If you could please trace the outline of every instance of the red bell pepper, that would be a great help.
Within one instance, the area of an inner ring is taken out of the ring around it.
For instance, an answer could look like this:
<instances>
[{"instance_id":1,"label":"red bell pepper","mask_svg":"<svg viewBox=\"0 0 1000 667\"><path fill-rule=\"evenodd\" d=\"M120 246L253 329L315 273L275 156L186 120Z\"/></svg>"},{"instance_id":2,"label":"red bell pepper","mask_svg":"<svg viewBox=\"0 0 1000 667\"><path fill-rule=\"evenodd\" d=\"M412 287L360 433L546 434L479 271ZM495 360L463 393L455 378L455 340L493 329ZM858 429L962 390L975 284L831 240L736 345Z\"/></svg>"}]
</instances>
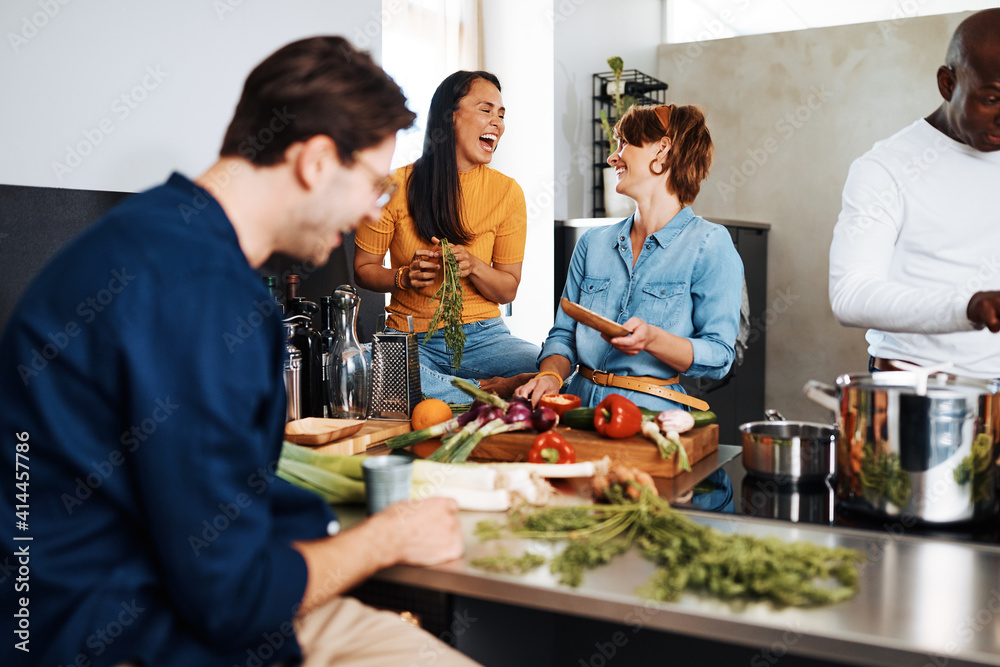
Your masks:
<instances>
[{"instance_id":1,"label":"red bell pepper","mask_svg":"<svg viewBox=\"0 0 1000 667\"><path fill-rule=\"evenodd\" d=\"M554 410L561 420L564 413L571 409L579 408L581 404L581 397L570 394L550 394L542 397L539 401L539 406L546 406Z\"/></svg>"},{"instance_id":2,"label":"red bell pepper","mask_svg":"<svg viewBox=\"0 0 1000 667\"><path fill-rule=\"evenodd\" d=\"M554 431L547 431L536 437L528 454L528 463L574 463L576 459L575 451L562 435Z\"/></svg>"},{"instance_id":3,"label":"red bell pepper","mask_svg":"<svg viewBox=\"0 0 1000 667\"><path fill-rule=\"evenodd\" d=\"M615 439L627 438L635 435L640 432L643 420L643 416L639 407L625 397L618 394L609 394L597 407L594 413L594 422L595 430L603 436Z\"/></svg>"}]
</instances>

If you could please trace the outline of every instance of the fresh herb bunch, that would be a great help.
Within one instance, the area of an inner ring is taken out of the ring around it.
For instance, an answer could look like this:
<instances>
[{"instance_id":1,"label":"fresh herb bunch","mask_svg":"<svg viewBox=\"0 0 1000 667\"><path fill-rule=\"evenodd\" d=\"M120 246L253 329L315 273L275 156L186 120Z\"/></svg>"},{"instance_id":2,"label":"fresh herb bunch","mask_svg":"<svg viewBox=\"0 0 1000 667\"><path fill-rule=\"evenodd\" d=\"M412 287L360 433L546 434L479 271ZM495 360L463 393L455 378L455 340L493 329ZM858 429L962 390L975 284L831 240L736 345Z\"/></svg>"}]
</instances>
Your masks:
<instances>
[{"instance_id":1,"label":"fresh herb bunch","mask_svg":"<svg viewBox=\"0 0 1000 667\"><path fill-rule=\"evenodd\" d=\"M540 555L528 552L518 558L501 549L497 555L473 559L470 563L475 567L496 573L509 574L523 574L537 568L545 563L545 557Z\"/></svg>"},{"instance_id":2,"label":"fresh herb bunch","mask_svg":"<svg viewBox=\"0 0 1000 667\"><path fill-rule=\"evenodd\" d=\"M644 488L639 499L631 502L624 493L611 494L616 504L571 506L512 512L506 525L486 521L476 528L481 540L497 538L505 532L527 539L570 539L568 546L550 562L550 569L564 585L579 586L585 571L607 563L636 544L645 558L659 565L653 577L637 592L644 597L660 601L676 600L684 590L704 592L718 598L769 601L776 606L810 606L837 603L857 594L860 580L857 566L866 556L852 549L825 547L808 543L724 533L692 521L670 507L668 503Z\"/></svg>"},{"instance_id":3,"label":"fresh herb bunch","mask_svg":"<svg viewBox=\"0 0 1000 667\"><path fill-rule=\"evenodd\" d=\"M452 356L452 363L455 368L460 367L465 343L465 335L462 322L463 304L463 288L460 282L460 268L447 240L442 238L440 242L443 264L443 281L433 298L440 300L433 316L424 339L424 343L428 342L439 327L443 328L446 345Z\"/></svg>"}]
</instances>

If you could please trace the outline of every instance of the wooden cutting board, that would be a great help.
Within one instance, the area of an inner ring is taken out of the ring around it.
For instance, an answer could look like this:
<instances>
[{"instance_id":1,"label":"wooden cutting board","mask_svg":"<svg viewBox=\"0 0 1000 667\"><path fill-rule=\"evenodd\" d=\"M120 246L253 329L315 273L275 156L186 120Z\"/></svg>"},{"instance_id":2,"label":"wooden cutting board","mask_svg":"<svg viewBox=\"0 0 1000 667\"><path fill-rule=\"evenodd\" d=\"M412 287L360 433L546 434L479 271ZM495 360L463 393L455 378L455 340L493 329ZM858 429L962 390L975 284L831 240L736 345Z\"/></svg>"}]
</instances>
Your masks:
<instances>
[{"instance_id":1,"label":"wooden cutting board","mask_svg":"<svg viewBox=\"0 0 1000 667\"><path fill-rule=\"evenodd\" d=\"M350 437L328 444L316 447L315 450L327 454L351 455L365 453L368 448L375 446L394 436L409 432L411 428L409 421L385 420L379 420L369 419L361 429Z\"/></svg>"},{"instance_id":2,"label":"wooden cutting board","mask_svg":"<svg viewBox=\"0 0 1000 667\"><path fill-rule=\"evenodd\" d=\"M558 431L573 445L578 461L597 460L607 455L613 463L639 468L654 477L673 478L682 472L677 467L676 456L669 460L663 460L655 443L641 436L615 440L604 438L595 432L557 427ZM525 461L536 434L532 432L515 432L495 435L483 439L472 453L469 459L480 461ZM712 424L708 426L694 429L680 436L691 466L718 449L718 424Z\"/></svg>"}]
</instances>

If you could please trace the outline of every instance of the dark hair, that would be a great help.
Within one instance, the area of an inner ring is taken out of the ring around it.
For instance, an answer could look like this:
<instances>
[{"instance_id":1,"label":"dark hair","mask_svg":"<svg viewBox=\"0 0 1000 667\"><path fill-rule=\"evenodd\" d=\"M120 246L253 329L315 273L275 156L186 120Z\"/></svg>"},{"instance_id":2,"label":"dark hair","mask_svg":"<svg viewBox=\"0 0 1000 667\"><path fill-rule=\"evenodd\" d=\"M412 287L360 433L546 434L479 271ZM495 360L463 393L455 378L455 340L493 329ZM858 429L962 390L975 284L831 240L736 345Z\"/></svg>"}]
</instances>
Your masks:
<instances>
[{"instance_id":1,"label":"dark hair","mask_svg":"<svg viewBox=\"0 0 1000 667\"><path fill-rule=\"evenodd\" d=\"M713 145L702 111L694 106L661 105L657 106L632 106L616 124L614 130L615 135L624 138L628 143L636 146L658 141L665 136L671 141L671 147L665 165L670 171L667 182L667 190L676 195L682 205L690 205L700 192L701 182L707 177L712 161ZM656 112L657 108L669 111L669 122L664 126ZM655 174L662 173L654 171L651 166L650 171Z\"/></svg>"},{"instance_id":2,"label":"dark hair","mask_svg":"<svg viewBox=\"0 0 1000 667\"><path fill-rule=\"evenodd\" d=\"M400 130L411 126L416 115L405 107L406 99L399 87L371 58L369 54L355 49L346 39L336 36L321 36L300 40L286 45L257 65L248 77L220 151L222 157L241 155L256 165L267 166L281 163L289 146L317 135L328 135L335 143L339 160L346 165L354 164L353 152L377 145Z\"/></svg>"},{"instance_id":3,"label":"dark hair","mask_svg":"<svg viewBox=\"0 0 1000 667\"><path fill-rule=\"evenodd\" d=\"M458 71L445 78L435 91L430 104L422 154L414 163L407 185L407 198L409 211L419 234L428 241L433 236L462 244L472 242L470 232L464 227L460 212L461 194L459 186L454 119L454 113L458 110L460 101L468 94L472 84L477 79L483 79L502 89L496 75L483 71Z\"/></svg>"}]
</instances>

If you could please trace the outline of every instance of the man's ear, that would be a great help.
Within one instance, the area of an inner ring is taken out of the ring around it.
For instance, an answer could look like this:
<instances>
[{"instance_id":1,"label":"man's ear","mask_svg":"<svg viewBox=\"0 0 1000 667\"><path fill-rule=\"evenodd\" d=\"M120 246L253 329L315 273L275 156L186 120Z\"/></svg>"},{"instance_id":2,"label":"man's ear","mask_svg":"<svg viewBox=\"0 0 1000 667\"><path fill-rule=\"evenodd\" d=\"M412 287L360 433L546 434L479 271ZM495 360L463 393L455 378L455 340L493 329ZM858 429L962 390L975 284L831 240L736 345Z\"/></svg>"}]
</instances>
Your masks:
<instances>
[{"instance_id":1,"label":"man's ear","mask_svg":"<svg viewBox=\"0 0 1000 667\"><path fill-rule=\"evenodd\" d=\"M304 189L313 189L320 181L329 176L328 172L341 166L333 139L325 135L316 135L306 140L292 145L288 150L290 154L286 154L286 159L291 160L296 178Z\"/></svg>"},{"instance_id":2,"label":"man's ear","mask_svg":"<svg viewBox=\"0 0 1000 667\"><path fill-rule=\"evenodd\" d=\"M951 102L957 83L957 79L955 71L951 67L945 66L941 66L937 72L937 82L939 91L944 100Z\"/></svg>"}]
</instances>

